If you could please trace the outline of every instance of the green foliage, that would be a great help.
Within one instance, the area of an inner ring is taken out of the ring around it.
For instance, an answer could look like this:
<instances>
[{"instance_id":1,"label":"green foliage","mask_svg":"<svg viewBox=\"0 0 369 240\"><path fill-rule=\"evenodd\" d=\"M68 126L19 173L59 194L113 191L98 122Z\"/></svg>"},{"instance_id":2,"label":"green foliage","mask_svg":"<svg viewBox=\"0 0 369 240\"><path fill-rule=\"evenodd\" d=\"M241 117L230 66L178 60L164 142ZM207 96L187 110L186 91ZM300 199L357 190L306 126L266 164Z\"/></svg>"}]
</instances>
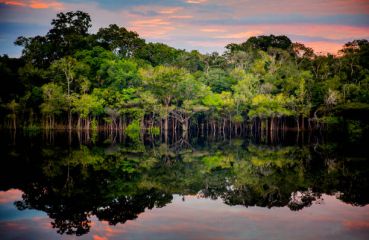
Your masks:
<instances>
[{"instance_id":1,"label":"green foliage","mask_svg":"<svg viewBox=\"0 0 369 240\"><path fill-rule=\"evenodd\" d=\"M349 136L349 140L352 142L359 141L364 132L365 128L368 128L364 126L363 127L359 120L350 120L348 121L347 122L347 129Z\"/></svg>"},{"instance_id":2,"label":"green foliage","mask_svg":"<svg viewBox=\"0 0 369 240\"><path fill-rule=\"evenodd\" d=\"M92 95L84 94L79 97L74 97L72 101L73 109L73 111L79 114L81 118L85 119L89 117L90 115L95 116L96 116L104 112L104 111L101 99L100 101L95 95Z\"/></svg>"},{"instance_id":3,"label":"green foliage","mask_svg":"<svg viewBox=\"0 0 369 240\"><path fill-rule=\"evenodd\" d=\"M162 100L162 102L166 104L170 104L179 93L179 89L178 88L180 83L190 76L188 74L184 69L180 69L173 67L158 66L158 67L146 69L140 69L139 73L143 81L144 86L157 97Z\"/></svg>"},{"instance_id":4,"label":"green foliage","mask_svg":"<svg viewBox=\"0 0 369 240\"><path fill-rule=\"evenodd\" d=\"M29 62L33 62L38 67L46 67L53 61L69 55L73 55L76 51L87 48L91 45L91 38L88 34L88 30L91 26L91 20L89 14L81 11L74 11L76 12L58 13L56 19L53 19L51 23L52 27L46 35L47 36L37 36L32 38L18 37L14 44L24 47L23 51L23 55Z\"/></svg>"},{"instance_id":5,"label":"green foliage","mask_svg":"<svg viewBox=\"0 0 369 240\"><path fill-rule=\"evenodd\" d=\"M98 121L94 118L93 120L92 118L91 125L91 130L93 131L97 131L98 127Z\"/></svg>"},{"instance_id":6,"label":"green foliage","mask_svg":"<svg viewBox=\"0 0 369 240\"><path fill-rule=\"evenodd\" d=\"M64 109L65 111L66 97L63 92L63 90L61 86L54 83L48 83L42 86L43 99L44 101L40 106L41 113L47 116L57 115L61 114Z\"/></svg>"},{"instance_id":7,"label":"green foliage","mask_svg":"<svg viewBox=\"0 0 369 240\"><path fill-rule=\"evenodd\" d=\"M237 115L233 116L233 122L237 123L241 123L244 122L244 119L242 115Z\"/></svg>"},{"instance_id":8,"label":"green foliage","mask_svg":"<svg viewBox=\"0 0 369 240\"><path fill-rule=\"evenodd\" d=\"M165 44L159 43L149 43L136 51L135 57L144 60L153 66L165 65L169 65L174 64L182 51L171 47Z\"/></svg>"},{"instance_id":9,"label":"green foliage","mask_svg":"<svg viewBox=\"0 0 369 240\"><path fill-rule=\"evenodd\" d=\"M138 77L137 71L138 71L137 65L134 61L121 59L123 60L117 61L112 61L108 63L106 83L105 84L110 87L116 89L121 90L128 87L132 87L137 86L140 84L140 80Z\"/></svg>"},{"instance_id":10,"label":"green foliage","mask_svg":"<svg viewBox=\"0 0 369 240\"><path fill-rule=\"evenodd\" d=\"M104 146L93 145L64 148L47 144L40 145L25 138L25 146L32 145L32 154L25 155L27 149L10 147L3 150L6 162L37 162L30 171L19 171L19 165L7 167L7 172L14 177L5 183L10 188L18 187L23 193L22 198L14 204L19 210L32 209L42 211L49 216L55 230L61 233L66 232L80 236L94 230L85 222L94 217L113 225L135 219L144 211L155 207L160 208L172 202L174 194L204 198L202 201L214 199L230 206L240 205L236 208L254 206L267 209L284 207L296 211L322 202L322 196L329 195L332 202L334 197L353 206L364 206L368 204L368 165L366 152L356 152L351 145L320 142L313 149L310 145L278 146L253 145L246 142L231 144L224 142L214 142L204 145L192 144L191 148L183 150L179 153L171 152L167 145L143 148L139 151L130 145L119 144Z\"/></svg>"},{"instance_id":11,"label":"green foliage","mask_svg":"<svg viewBox=\"0 0 369 240\"><path fill-rule=\"evenodd\" d=\"M226 46L227 49L231 51L240 50L246 51L250 49L256 49L266 51L270 48L278 48L286 50L288 50L292 47L292 43L290 39L288 37L284 36L280 36L268 35L270 36L266 36L250 37L246 42L239 44L230 44Z\"/></svg>"},{"instance_id":12,"label":"green foliage","mask_svg":"<svg viewBox=\"0 0 369 240\"><path fill-rule=\"evenodd\" d=\"M287 107L291 106L293 103L293 99L289 98L282 94L275 96L268 94L260 94L258 95L257 95L252 99L251 108L248 115L252 118L257 117L261 118L274 117L291 116L294 112Z\"/></svg>"},{"instance_id":13,"label":"green foliage","mask_svg":"<svg viewBox=\"0 0 369 240\"><path fill-rule=\"evenodd\" d=\"M238 81L236 85L232 86L235 93L235 97L237 101L241 101L239 102L244 104L248 105L251 103L251 99L257 94L259 85L259 81L257 77L255 75L251 74L246 74L243 72L240 76L240 80Z\"/></svg>"},{"instance_id":14,"label":"green foliage","mask_svg":"<svg viewBox=\"0 0 369 240\"><path fill-rule=\"evenodd\" d=\"M208 72L208 73L203 76L203 79L201 79L206 85L210 86L212 91L218 93L222 92L223 91L227 91L231 90L232 85L235 84L236 80L230 76L229 75L225 70L218 68L211 68Z\"/></svg>"},{"instance_id":15,"label":"green foliage","mask_svg":"<svg viewBox=\"0 0 369 240\"><path fill-rule=\"evenodd\" d=\"M134 56L137 50L141 48L145 45L145 41L139 37L136 32L129 31L123 27L120 27L115 24L110 24L108 28L100 28L96 35L98 41L103 47L108 49L112 51L122 57L130 57Z\"/></svg>"},{"instance_id":16,"label":"green foliage","mask_svg":"<svg viewBox=\"0 0 369 240\"><path fill-rule=\"evenodd\" d=\"M320 122L331 125L336 125L340 123L343 120L338 117L334 116L324 116L318 120L320 121Z\"/></svg>"},{"instance_id":17,"label":"green foliage","mask_svg":"<svg viewBox=\"0 0 369 240\"><path fill-rule=\"evenodd\" d=\"M133 140L139 140L141 129L141 127L139 121L135 120L136 121L131 122L127 127L125 131L128 136Z\"/></svg>"},{"instance_id":18,"label":"green foliage","mask_svg":"<svg viewBox=\"0 0 369 240\"><path fill-rule=\"evenodd\" d=\"M309 48L300 43L293 43L285 36L265 36L251 37L241 44L232 43L226 46L227 50L224 54L213 53L204 55L197 51L188 51L177 49L161 43L147 43L136 33L114 24L101 29L95 34L89 34L91 19L87 13L77 11L58 14L51 24L51 29L46 35L28 38L20 36L15 43L24 47L21 59L12 59L6 56L0 57L0 72L7 84L1 92L0 101L3 120L14 128L21 122L24 127L46 118L53 125L57 122L75 123L82 119L90 123L93 118L93 128L98 125L108 123L110 128L123 128L130 122L140 121L140 127L150 127L157 128L163 119L166 128L171 119L182 125L182 130L187 131L191 126L212 122L214 130L217 124L238 125L250 119L294 118L306 123L306 118L317 123L318 119L326 123L334 123L327 119L339 116L345 118L364 118L368 111L369 97L369 42L365 40L355 40L344 45L339 56L329 55L317 55ZM72 119L79 115L78 120Z\"/></svg>"},{"instance_id":19,"label":"green foliage","mask_svg":"<svg viewBox=\"0 0 369 240\"><path fill-rule=\"evenodd\" d=\"M202 160L205 166L205 171L208 172L215 169L220 168L222 169L231 168L232 164L234 161L233 156L229 156L222 154L219 152L212 156L207 156L202 158Z\"/></svg>"},{"instance_id":20,"label":"green foliage","mask_svg":"<svg viewBox=\"0 0 369 240\"><path fill-rule=\"evenodd\" d=\"M148 130L148 132L152 135L156 136L160 135L160 128L158 127L149 127Z\"/></svg>"}]
</instances>

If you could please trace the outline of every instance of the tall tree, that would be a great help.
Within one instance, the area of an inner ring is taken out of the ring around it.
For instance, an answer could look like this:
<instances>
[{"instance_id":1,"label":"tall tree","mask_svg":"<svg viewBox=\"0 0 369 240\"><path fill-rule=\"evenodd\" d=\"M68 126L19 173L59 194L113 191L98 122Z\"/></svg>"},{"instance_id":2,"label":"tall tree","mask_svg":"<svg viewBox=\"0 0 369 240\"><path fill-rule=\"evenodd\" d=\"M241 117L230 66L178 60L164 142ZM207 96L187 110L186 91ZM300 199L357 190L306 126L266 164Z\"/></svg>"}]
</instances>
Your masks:
<instances>
[{"instance_id":1,"label":"tall tree","mask_svg":"<svg viewBox=\"0 0 369 240\"><path fill-rule=\"evenodd\" d=\"M68 55L72 55L79 50L89 48L93 45L95 45L93 40L91 40L91 36L88 34L88 30L91 26L91 20L89 14L81 11L75 11L77 12L58 13L56 18L51 21L52 27L46 35L47 36L25 37L18 37L14 44L24 47L22 55L26 60L39 67L46 67L54 60L56 60Z\"/></svg>"},{"instance_id":2,"label":"tall tree","mask_svg":"<svg viewBox=\"0 0 369 240\"><path fill-rule=\"evenodd\" d=\"M187 79L189 75L184 69L180 69L173 67L158 66L154 68L145 69L141 69L139 72L144 84L148 90L154 94L160 101L164 106L165 111L164 126L164 130L168 132L168 118L170 113L172 109L172 105L178 98L180 94L179 89L180 84Z\"/></svg>"},{"instance_id":3,"label":"tall tree","mask_svg":"<svg viewBox=\"0 0 369 240\"><path fill-rule=\"evenodd\" d=\"M132 31L128 31L125 27L120 27L115 24L111 24L106 28L100 28L96 35L97 39L101 46L114 52L120 56L125 58L134 56L137 50L145 45L145 40L141 39L137 33Z\"/></svg>"},{"instance_id":4,"label":"tall tree","mask_svg":"<svg viewBox=\"0 0 369 240\"><path fill-rule=\"evenodd\" d=\"M44 116L45 122L44 126L48 129L53 129L55 126L55 116L61 114L63 110L65 110L67 106L66 105L66 99L61 86L54 83L49 83L42 86L43 98L44 102L40 105L41 112Z\"/></svg>"},{"instance_id":5,"label":"tall tree","mask_svg":"<svg viewBox=\"0 0 369 240\"><path fill-rule=\"evenodd\" d=\"M78 74L79 70L84 68L85 66L74 58L70 57L66 57L59 60L54 61L50 68L53 73L55 74L54 79L61 81L66 90L66 99L68 107L68 129L71 130L72 128L72 93L75 92L75 88L71 85L77 83L77 80L84 79Z\"/></svg>"}]
</instances>

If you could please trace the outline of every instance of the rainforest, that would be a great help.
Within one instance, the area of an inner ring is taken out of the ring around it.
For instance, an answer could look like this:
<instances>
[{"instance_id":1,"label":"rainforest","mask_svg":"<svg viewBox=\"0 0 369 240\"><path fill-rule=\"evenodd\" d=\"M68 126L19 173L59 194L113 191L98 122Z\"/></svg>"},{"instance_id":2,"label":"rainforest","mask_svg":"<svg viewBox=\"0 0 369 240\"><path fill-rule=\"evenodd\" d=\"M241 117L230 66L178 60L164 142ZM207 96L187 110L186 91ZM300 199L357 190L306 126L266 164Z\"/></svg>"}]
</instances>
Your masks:
<instances>
[{"instance_id":1,"label":"rainforest","mask_svg":"<svg viewBox=\"0 0 369 240\"><path fill-rule=\"evenodd\" d=\"M19 57L0 56L0 161L0 238L5 240L22 239L88 239L98 240L133 239L369 239L369 43L367 39L350 39L336 54L317 52L302 43L292 41L287 35L253 35L240 42L228 42L223 52L206 53L175 48L161 42L148 42L136 33L114 23L94 30L90 15L83 11L64 11L55 16L47 33L36 36L19 36L14 43L23 50ZM18 8L44 7L32 1L25 1ZM208 1L192 0L186 4L201 4Z\"/></svg>"},{"instance_id":2,"label":"rainforest","mask_svg":"<svg viewBox=\"0 0 369 240\"><path fill-rule=\"evenodd\" d=\"M114 24L99 29L96 34L90 34L91 19L88 13L77 11L58 14L51 22L51 28L45 36L25 37L20 35L14 43L23 47L22 57L18 58L1 57L0 70L3 81L8 83L1 87L1 123L3 128L34 130L47 129L80 130L95 131L99 130L122 131L141 135L145 133L157 134L169 131L186 136L192 131L236 135L246 132L257 134L271 134L275 131L290 129L298 131L319 129L340 125L350 128L365 129L369 108L369 43L365 38L347 42L337 55L315 53L312 49L300 43L292 43L288 37L275 35L251 37L241 44L229 43L224 53L201 54L197 51L187 51L173 48L165 44L147 42L136 33Z\"/></svg>"}]
</instances>

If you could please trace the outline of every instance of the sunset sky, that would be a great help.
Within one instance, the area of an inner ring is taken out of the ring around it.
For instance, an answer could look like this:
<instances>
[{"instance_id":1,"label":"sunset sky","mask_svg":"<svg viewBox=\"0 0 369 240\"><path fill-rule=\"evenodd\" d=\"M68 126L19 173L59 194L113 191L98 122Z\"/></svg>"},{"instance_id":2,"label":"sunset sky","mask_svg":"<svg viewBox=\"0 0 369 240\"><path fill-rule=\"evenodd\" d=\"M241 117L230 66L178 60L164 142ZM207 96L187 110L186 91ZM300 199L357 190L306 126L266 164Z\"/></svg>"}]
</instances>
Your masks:
<instances>
[{"instance_id":1,"label":"sunset sky","mask_svg":"<svg viewBox=\"0 0 369 240\"><path fill-rule=\"evenodd\" d=\"M369 39L369 0L206 0L126 0L122 1L114 0L98 1L72 0L0 0L0 54L7 54L13 57L20 56L21 48L14 46L13 41L20 35L26 36L45 35L50 28L51 19L55 17L58 12L81 10L90 13L92 20L91 32L95 32L101 27L105 27L112 23L118 24L136 32L147 41L162 42L177 48L190 50L197 49L204 53L216 51L222 52L226 44L233 42L237 43L244 42L249 36L268 35L286 35L294 42L301 42L313 48L318 52L328 52L335 53L345 43L354 39Z\"/></svg>"}]
</instances>

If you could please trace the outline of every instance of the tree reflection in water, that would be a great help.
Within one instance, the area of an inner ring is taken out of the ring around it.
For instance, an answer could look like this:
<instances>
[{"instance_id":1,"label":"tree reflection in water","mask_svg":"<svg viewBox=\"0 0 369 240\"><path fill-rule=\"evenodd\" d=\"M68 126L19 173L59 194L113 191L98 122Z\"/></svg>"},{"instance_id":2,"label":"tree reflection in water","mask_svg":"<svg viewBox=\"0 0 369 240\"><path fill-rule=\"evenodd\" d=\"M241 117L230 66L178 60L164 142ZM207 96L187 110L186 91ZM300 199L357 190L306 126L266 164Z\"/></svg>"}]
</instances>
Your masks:
<instances>
[{"instance_id":1,"label":"tree reflection in water","mask_svg":"<svg viewBox=\"0 0 369 240\"><path fill-rule=\"evenodd\" d=\"M200 198L221 199L225 204L234 205L269 207L287 207L293 211L297 211L323 201L322 194L334 195L341 200L352 205L361 206L369 204L369 178L369 168L367 154L354 151L345 152L340 144L312 144L287 146L281 145L254 144L252 139L235 139L225 142L193 140L184 144L178 142L168 145L157 140L145 145L140 141L112 144L108 142L65 145L59 143L47 144L36 136L11 146L1 153L1 159L7 159L6 166L1 172L4 179L0 189L18 188L24 192L22 201L14 202L18 210L35 209L46 212L52 221L52 226L61 234L82 235L90 231L92 215L113 225L137 218L139 214L148 209L163 207L172 201L174 194L185 195L195 195Z\"/></svg>"}]
</instances>

